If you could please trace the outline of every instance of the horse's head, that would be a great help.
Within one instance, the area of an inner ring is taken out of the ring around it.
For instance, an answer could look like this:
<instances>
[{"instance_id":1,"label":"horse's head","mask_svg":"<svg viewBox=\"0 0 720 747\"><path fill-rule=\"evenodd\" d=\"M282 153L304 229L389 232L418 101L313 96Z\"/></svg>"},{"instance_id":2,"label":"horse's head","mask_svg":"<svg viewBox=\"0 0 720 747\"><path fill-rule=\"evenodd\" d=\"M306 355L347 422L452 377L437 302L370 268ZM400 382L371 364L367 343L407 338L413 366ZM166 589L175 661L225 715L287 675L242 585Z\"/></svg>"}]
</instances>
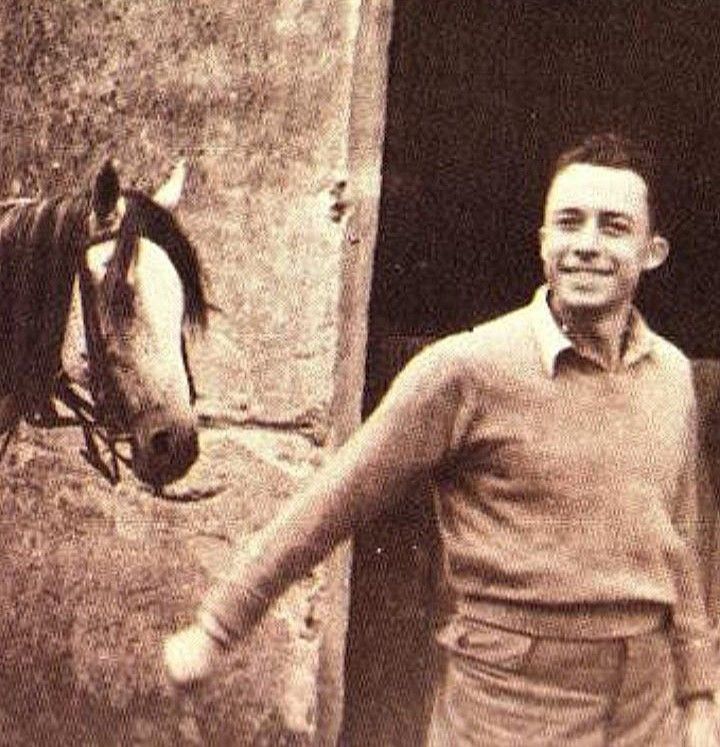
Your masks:
<instances>
[{"instance_id":1,"label":"horse's head","mask_svg":"<svg viewBox=\"0 0 720 747\"><path fill-rule=\"evenodd\" d=\"M193 411L195 393L185 347L185 331L188 326L205 326L207 309L197 253L171 213L181 196L185 174L184 162L177 166L171 178L151 197L134 190L121 190L114 166L108 161L97 176L92 194L88 246L79 272L91 388L99 416L114 437L125 437L131 442L133 471L142 480L158 488L183 476L198 457L197 421Z\"/></svg>"}]
</instances>

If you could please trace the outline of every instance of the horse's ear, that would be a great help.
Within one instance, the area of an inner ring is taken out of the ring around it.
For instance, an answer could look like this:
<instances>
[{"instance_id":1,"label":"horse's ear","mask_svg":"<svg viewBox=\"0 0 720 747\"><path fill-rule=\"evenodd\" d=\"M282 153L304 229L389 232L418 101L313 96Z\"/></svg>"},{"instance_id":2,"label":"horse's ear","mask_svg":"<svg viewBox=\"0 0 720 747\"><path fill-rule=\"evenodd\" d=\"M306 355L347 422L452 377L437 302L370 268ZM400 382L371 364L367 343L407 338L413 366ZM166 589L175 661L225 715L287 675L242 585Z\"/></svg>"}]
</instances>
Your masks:
<instances>
[{"instance_id":1,"label":"horse's ear","mask_svg":"<svg viewBox=\"0 0 720 747\"><path fill-rule=\"evenodd\" d=\"M120 194L120 187L119 180L115 166L112 159L107 159L96 176L92 194L92 202L93 212L101 221L106 218L115 210Z\"/></svg>"},{"instance_id":2,"label":"horse's ear","mask_svg":"<svg viewBox=\"0 0 720 747\"><path fill-rule=\"evenodd\" d=\"M168 180L161 186L156 191L153 196L154 201L166 209L172 211L177 207L181 198L188 169L186 159L182 158L175 166Z\"/></svg>"}]
</instances>

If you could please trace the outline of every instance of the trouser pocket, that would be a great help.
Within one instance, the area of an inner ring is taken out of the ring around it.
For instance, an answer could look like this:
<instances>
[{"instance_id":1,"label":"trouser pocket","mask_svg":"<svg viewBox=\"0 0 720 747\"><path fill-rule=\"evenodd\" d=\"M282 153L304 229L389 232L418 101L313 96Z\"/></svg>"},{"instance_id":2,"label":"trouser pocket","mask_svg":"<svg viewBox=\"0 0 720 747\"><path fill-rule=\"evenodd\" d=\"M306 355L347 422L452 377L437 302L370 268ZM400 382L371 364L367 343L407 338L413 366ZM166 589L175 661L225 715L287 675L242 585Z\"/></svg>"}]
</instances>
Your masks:
<instances>
[{"instance_id":1,"label":"trouser pocket","mask_svg":"<svg viewBox=\"0 0 720 747\"><path fill-rule=\"evenodd\" d=\"M459 657L469 659L471 663L500 671L521 672L531 657L536 641L534 637L526 634L501 628L479 621L460 619L451 621L437 636L438 643L444 648Z\"/></svg>"}]
</instances>

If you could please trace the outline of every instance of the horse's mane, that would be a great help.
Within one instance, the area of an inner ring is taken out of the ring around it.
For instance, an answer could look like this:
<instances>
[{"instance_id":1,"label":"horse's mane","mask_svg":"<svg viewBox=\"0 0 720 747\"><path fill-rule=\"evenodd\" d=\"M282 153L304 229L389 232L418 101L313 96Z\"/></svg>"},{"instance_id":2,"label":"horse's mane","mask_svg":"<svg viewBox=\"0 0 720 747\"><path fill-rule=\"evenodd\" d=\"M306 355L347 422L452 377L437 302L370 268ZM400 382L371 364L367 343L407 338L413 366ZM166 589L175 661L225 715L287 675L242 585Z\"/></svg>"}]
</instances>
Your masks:
<instances>
[{"instance_id":1,"label":"horse's mane","mask_svg":"<svg viewBox=\"0 0 720 747\"><path fill-rule=\"evenodd\" d=\"M12 392L18 394L23 411L29 409L47 397L61 365L61 350L70 307L73 283L80 255L87 241L87 218L89 210L89 195L82 194L0 207L0 352L0 395Z\"/></svg>"}]
</instances>

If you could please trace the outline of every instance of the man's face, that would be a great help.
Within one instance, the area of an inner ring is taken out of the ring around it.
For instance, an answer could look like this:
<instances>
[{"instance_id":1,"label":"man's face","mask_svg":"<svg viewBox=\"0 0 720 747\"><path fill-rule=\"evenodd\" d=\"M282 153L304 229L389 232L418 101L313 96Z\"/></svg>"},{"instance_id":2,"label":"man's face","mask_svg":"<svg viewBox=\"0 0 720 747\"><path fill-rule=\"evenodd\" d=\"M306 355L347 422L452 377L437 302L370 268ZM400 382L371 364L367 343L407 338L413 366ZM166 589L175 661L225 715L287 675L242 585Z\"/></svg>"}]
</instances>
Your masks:
<instances>
[{"instance_id":1,"label":"man's face","mask_svg":"<svg viewBox=\"0 0 720 747\"><path fill-rule=\"evenodd\" d=\"M650 234L646 182L635 171L585 164L571 164L555 176L547 196L544 223L540 233L545 274L557 309L602 315L626 307L632 300L642 271L659 265L665 257L666 247L664 240Z\"/></svg>"}]
</instances>

